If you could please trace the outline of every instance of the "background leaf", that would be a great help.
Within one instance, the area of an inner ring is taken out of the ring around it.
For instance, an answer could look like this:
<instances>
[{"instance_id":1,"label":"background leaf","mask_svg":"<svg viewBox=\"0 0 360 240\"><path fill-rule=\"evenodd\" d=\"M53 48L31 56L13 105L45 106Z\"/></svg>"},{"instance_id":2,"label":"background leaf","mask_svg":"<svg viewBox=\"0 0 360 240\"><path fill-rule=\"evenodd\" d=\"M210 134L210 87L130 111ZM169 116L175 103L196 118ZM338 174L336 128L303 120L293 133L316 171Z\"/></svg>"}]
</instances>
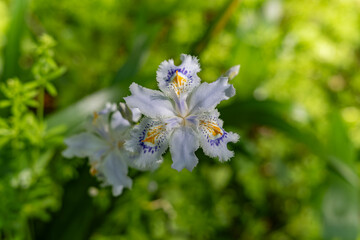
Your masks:
<instances>
[{"instance_id":1,"label":"background leaf","mask_svg":"<svg viewBox=\"0 0 360 240\"><path fill-rule=\"evenodd\" d=\"M12 77L18 76L19 70L20 70L19 65L19 60L21 52L20 52L22 36L23 36L25 29L25 18L28 1L26 0L14 0L11 4L11 13L10 26L7 33L7 40L6 38L7 43L4 50L4 71L1 77L1 80L5 80Z\"/></svg>"}]
</instances>

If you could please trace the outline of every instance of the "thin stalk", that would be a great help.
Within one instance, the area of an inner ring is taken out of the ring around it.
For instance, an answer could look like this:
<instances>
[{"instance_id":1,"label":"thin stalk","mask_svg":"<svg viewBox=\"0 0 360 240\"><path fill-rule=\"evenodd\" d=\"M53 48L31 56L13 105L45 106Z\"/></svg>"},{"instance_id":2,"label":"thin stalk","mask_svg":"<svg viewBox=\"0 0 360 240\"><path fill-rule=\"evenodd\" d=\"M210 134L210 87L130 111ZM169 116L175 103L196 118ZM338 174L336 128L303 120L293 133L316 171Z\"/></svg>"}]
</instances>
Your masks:
<instances>
[{"instance_id":1,"label":"thin stalk","mask_svg":"<svg viewBox=\"0 0 360 240\"><path fill-rule=\"evenodd\" d=\"M25 224L26 226L25 225L26 231L26 235L27 233L26 239L28 240L32 240L32 234L30 224L29 220L28 222L27 220Z\"/></svg>"},{"instance_id":2,"label":"thin stalk","mask_svg":"<svg viewBox=\"0 0 360 240\"><path fill-rule=\"evenodd\" d=\"M201 39L197 42L195 44L192 49L192 54L197 55L199 55L206 47L209 43L211 39L215 38L225 27L235 11L236 11L239 4L240 4L241 0L229 0L222 11L220 11L218 16L217 17L209 26L209 27Z\"/></svg>"},{"instance_id":3,"label":"thin stalk","mask_svg":"<svg viewBox=\"0 0 360 240\"><path fill-rule=\"evenodd\" d=\"M45 92L44 87L40 87L39 91L38 100L39 104L37 108L37 112L38 118L40 122L43 122L44 114L44 96Z\"/></svg>"},{"instance_id":4,"label":"thin stalk","mask_svg":"<svg viewBox=\"0 0 360 240\"><path fill-rule=\"evenodd\" d=\"M12 234L11 231L11 230L5 230L3 231L4 235L4 240L10 240L14 239Z\"/></svg>"}]
</instances>

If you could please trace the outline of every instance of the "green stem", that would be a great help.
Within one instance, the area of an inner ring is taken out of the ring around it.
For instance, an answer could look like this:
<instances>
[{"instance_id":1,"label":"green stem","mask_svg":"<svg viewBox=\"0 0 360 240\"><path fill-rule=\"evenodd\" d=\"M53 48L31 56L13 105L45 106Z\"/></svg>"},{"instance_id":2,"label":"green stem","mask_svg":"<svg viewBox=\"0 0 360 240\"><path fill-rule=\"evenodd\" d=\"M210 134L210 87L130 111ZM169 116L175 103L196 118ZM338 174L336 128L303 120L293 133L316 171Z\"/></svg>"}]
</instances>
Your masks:
<instances>
[{"instance_id":1,"label":"green stem","mask_svg":"<svg viewBox=\"0 0 360 240\"><path fill-rule=\"evenodd\" d=\"M26 229L26 235L27 233L26 239L28 240L32 240L32 234L30 224L31 223L27 220L25 224L26 226L25 225Z\"/></svg>"},{"instance_id":2,"label":"green stem","mask_svg":"<svg viewBox=\"0 0 360 240\"><path fill-rule=\"evenodd\" d=\"M193 49L192 54L197 55L199 55L206 47L209 43L211 39L215 38L224 28L227 24L230 19L233 15L233 14L237 9L238 5L239 5L241 0L229 0L222 11L219 12L219 14L214 22L210 24L207 30L201 39L197 42L195 44L192 49Z\"/></svg>"},{"instance_id":3,"label":"green stem","mask_svg":"<svg viewBox=\"0 0 360 240\"><path fill-rule=\"evenodd\" d=\"M39 93L38 98L39 104L37 109L37 113L39 121L42 122L43 122L44 114L44 87L42 87L39 89Z\"/></svg>"},{"instance_id":4,"label":"green stem","mask_svg":"<svg viewBox=\"0 0 360 240\"><path fill-rule=\"evenodd\" d=\"M5 239L7 240L11 240L14 239L12 234L11 231L12 230L6 231L4 230Z\"/></svg>"}]
</instances>

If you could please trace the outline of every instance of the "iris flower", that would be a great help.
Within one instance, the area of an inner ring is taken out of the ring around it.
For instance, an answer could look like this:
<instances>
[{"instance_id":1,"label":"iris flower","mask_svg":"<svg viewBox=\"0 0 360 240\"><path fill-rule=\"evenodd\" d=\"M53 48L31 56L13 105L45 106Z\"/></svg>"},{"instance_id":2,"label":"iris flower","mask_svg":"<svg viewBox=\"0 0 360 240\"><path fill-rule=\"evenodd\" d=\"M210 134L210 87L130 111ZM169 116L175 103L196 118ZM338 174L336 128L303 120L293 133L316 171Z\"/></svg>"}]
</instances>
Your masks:
<instances>
[{"instance_id":1,"label":"iris flower","mask_svg":"<svg viewBox=\"0 0 360 240\"><path fill-rule=\"evenodd\" d=\"M222 100L226 100L235 95L235 88L227 81L237 75L240 66L234 66L223 76L211 83L200 83L200 78L196 75L201 69L197 58L189 55L181 54L182 63L177 67L172 59L162 62L157 71L157 80L160 91L152 90L132 83L130 90L132 95L124 98L129 107L138 108L144 116L139 125L135 126L131 133L131 138L125 142L125 147L130 151L141 154L134 160L137 165L143 167L149 167L156 163L169 146L173 163L171 167L179 171L185 168L191 172L198 162L195 151L201 146L205 154L211 157L216 157L221 161L227 161L235 154L227 148L227 143L231 142L236 143L239 138L238 134L225 131L223 127L223 121L219 119L219 113L215 108Z\"/></svg>"},{"instance_id":2,"label":"iris flower","mask_svg":"<svg viewBox=\"0 0 360 240\"><path fill-rule=\"evenodd\" d=\"M127 176L129 167L137 156L127 151L124 148L125 139L130 136L129 131L132 127L132 123L138 121L141 115L136 109L132 111L123 104L119 105L120 112L115 104L107 104L106 108L98 112L94 112L94 116L87 126L87 131L73 136L65 140L67 148L62 155L68 158L77 157L88 157L91 166L90 173L102 181L103 186L111 185L113 195L117 196L121 194L124 187L131 188L132 184L132 180Z\"/></svg>"}]
</instances>

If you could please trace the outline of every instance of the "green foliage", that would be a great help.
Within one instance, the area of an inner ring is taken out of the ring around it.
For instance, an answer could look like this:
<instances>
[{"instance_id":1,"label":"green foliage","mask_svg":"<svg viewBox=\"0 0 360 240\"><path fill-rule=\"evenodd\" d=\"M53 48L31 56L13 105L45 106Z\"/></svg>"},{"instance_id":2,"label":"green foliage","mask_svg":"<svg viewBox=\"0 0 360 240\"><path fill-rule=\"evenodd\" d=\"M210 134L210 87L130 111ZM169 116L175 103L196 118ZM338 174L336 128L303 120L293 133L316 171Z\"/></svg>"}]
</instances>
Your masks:
<instances>
[{"instance_id":1,"label":"green foliage","mask_svg":"<svg viewBox=\"0 0 360 240\"><path fill-rule=\"evenodd\" d=\"M62 190L47 170L50 160L54 158L56 150L63 140L62 133L64 129L59 128L46 131L46 125L43 121L44 98L43 100L44 89L56 89L49 81L59 76L64 72L63 68L59 68L53 58L53 51L54 41L49 35L43 35L36 50L36 61L32 68L34 80L23 82L16 78L8 79L5 83L1 84L0 89L4 97L0 104L7 116L0 119L1 126L0 131L1 156L0 203L0 214L7 217L0 220L0 229L4 229L5 238L11 238L24 239L29 233L28 218L51 219L48 210L57 210L60 204L59 199ZM34 113L36 109L39 114Z\"/></svg>"},{"instance_id":2,"label":"green foliage","mask_svg":"<svg viewBox=\"0 0 360 240\"><path fill-rule=\"evenodd\" d=\"M241 1L233 0L189 1L145 1L89 0L79 1L15 0L0 2L0 174L0 239L86 239L99 240L122 239L320 239L359 240L359 186L360 112L359 108L360 74L358 70L360 42L360 6L356 0L324 0L303 2L294 0ZM236 154L232 161L222 164L208 158L198 151L199 163L192 173L185 171L179 173L171 169L171 156L167 154L161 167L153 172L131 171L130 175L134 180L133 190L127 190L118 198L113 198L109 189L103 188L88 174L88 167L83 159L62 159L63 138L80 130L87 116L102 108L106 101L119 101L128 94L129 84L134 81L144 86L154 88L157 66L165 59L177 59L180 53L197 53L203 70L200 75L203 81L213 81L232 65L241 64L240 75L232 81L237 90L236 98L223 103L219 109L226 128L240 134L240 143L231 146Z\"/></svg>"},{"instance_id":3,"label":"green foliage","mask_svg":"<svg viewBox=\"0 0 360 240\"><path fill-rule=\"evenodd\" d=\"M4 50L4 68L1 80L5 80L11 77L15 77L17 72L19 71L19 63L21 38L22 38L25 28L25 16L28 3L28 0L15 0L12 5L10 13L11 13L10 23L12 27L7 29L7 43Z\"/></svg>"},{"instance_id":4,"label":"green foliage","mask_svg":"<svg viewBox=\"0 0 360 240\"><path fill-rule=\"evenodd\" d=\"M51 96L56 96L57 92L55 87L50 81L55 79L62 75L65 71L65 67L59 67L53 58L54 58L54 53L52 48L55 46L55 41L51 37L47 35L43 35L40 39L40 45L36 52L38 59L32 68L32 73L35 79L35 83L38 87L45 88Z\"/></svg>"}]
</instances>

